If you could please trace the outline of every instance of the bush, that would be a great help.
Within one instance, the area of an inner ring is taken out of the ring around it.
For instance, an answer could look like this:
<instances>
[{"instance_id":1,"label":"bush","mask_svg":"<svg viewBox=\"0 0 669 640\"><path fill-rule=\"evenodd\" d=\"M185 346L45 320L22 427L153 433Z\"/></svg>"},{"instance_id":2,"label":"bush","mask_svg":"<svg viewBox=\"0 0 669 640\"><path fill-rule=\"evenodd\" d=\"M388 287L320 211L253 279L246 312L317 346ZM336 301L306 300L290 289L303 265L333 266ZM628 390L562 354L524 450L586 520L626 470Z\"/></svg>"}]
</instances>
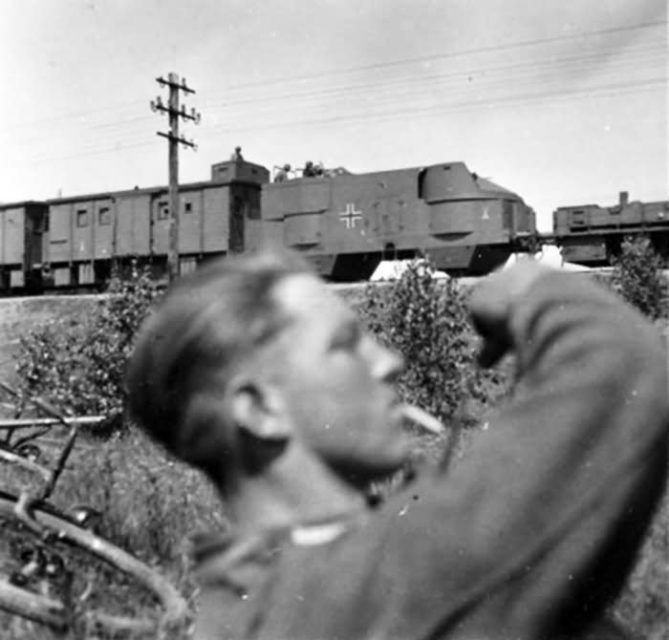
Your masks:
<instances>
[{"instance_id":1,"label":"bush","mask_svg":"<svg viewBox=\"0 0 669 640\"><path fill-rule=\"evenodd\" d=\"M664 263L662 258L656 253L649 238L645 237L629 237L622 242L620 255L612 260L613 269L612 286L624 299L637 308L651 319L661 318L667 316L667 284L663 272Z\"/></svg>"},{"instance_id":2,"label":"bush","mask_svg":"<svg viewBox=\"0 0 669 640\"><path fill-rule=\"evenodd\" d=\"M124 400L123 381L126 363L132 348L135 333L158 293L147 272L134 269L129 279L112 278L107 293L87 317L60 321L55 320L28 332L20 338L16 362L20 392L29 397L37 396L76 415L97 415L116 416L115 425L120 426Z\"/></svg>"},{"instance_id":3,"label":"bush","mask_svg":"<svg viewBox=\"0 0 669 640\"><path fill-rule=\"evenodd\" d=\"M364 323L383 343L401 353L405 360L405 370L399 381L399 391L404 401L421 407L440 419L446 425L456 424L467 427L479 421L484 410L506 390L505 376L498 371L484 371L477 368L475 359L478 341L469 322L466 301L467 294L451 279L443 280L435 279L432 264L424 261L413 261L397 282L384 288L369 287L364 300L358 309Z\"/></svg>"}]
</instances>

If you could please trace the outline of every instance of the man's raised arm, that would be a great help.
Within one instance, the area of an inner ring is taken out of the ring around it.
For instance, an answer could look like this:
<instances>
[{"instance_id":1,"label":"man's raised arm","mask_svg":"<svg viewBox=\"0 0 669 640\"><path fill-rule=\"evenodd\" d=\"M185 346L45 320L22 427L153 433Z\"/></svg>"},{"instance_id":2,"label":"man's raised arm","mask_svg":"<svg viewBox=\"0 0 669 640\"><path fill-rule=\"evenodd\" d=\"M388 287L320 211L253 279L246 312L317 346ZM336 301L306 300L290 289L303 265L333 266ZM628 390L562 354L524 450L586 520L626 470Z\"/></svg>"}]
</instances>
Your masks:
<instances>
[{"instance_id":1,"label":"man's raised arm","mask_svg":"<svg viewBox=\"0 0 669 640\"><path fill-rule=\"evenodd\" d=\"M489 278L474 295L471 304L475 325L485 340L481 361L490 365L508 350L518 358L519 378L514 398L491 419L489 430L479 438L469 455L445 479L417 484L416 501L403 518L396 518L387 541L397 552L395 571L404 576L404 585L396 584L398 616L422 628L422 637L503 638L574 638L594 619L622 586L664 486L667 462L667 357L659 334L640 314L582 276L568 275L525 263Z\"/></svg>"}]
</instances>

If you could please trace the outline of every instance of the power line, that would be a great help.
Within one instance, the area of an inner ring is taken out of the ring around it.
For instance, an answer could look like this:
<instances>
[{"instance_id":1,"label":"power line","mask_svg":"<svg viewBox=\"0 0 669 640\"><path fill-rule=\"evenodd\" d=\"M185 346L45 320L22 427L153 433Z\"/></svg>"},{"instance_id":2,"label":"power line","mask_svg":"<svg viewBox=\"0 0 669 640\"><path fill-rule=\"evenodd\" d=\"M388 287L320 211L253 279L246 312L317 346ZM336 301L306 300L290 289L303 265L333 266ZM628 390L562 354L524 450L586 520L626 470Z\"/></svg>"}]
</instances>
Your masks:
<instances>
[{"instance_id":1,"label":"power line","mask_svg":"<svg viewBox=\"0 0 669 640\"><path fill-rule=\"evenodd\" d=\"M562 89L504 97L493 100L465 100L454 104L420 108L409 107L380 112L304 120L298 120L260 124L256 122L252 124L232 127L220 128L207 136L208 140L214 139L245 131L259 131L289 129L296 127L313 127L330 126L334 123L345 124L357 124L372 120L376 122L396 120L398 116L409 114L415 118L429 117L436 114L461 112L484 108L502 108L517 107L550 99L555 101L570 100L579 100L622 95L642 91L664 90L667 86L664 77L633 83L612 83L587 89L567 90ZM30 164L45 164L94 155L102 155L140 147L148 147L156 145L155 141L122 145L114 145L81 153L36 160Z\"/></svg>"},{"instance_id":2,"label":"power line","mask_svg":"<svg viewBox=\"0 0 669 640\"><path fill-rule=\"evenodd\" d=\"M547 44L597 36L658 27L668 25L666 21L654 22L581 32L573 34L528 40L505 44L474 48L447 53L400 59L393 61L356 66L336 70L266 79L250 82L240 83L227 86L226 91L257 86L265 86L290 82L314 79L320 79L324 77L349 73L389 68L404 65L422 63L431 61L484 53L489 53L520 48Z\"/></svg>"},{"instance_id":3,"label":"power line","mask_svg":"<svg viewBox=\"0 0 669 640\"><path fill-rule=\"evenodd\" d=\"M370 89L395 87L407 84L419 84L433 80L437 81L449 78L465 78L480 74L488 75L505 71L522 70L534 72L540 69L554 67L558 70L563 65L590 63L610 59L610 52L598 52L587 55L570 55L561 57L551 56L543 60L534 60L502 65L467 68L456 71L418 76L414 75L408 77L394 78L372 82L353 84L346 84L318 89L288 92L228 100L224 102L206 102L207 108L226 107L237 105L256 104L260 99L264 102L271 101L281 101L296 98L335 95L342 92L363 91ZM666 54L666 48L653 46L627 53L623 62L639 54L644 55L648 53Z\"/></svg>"},{"instance_id":4,"label":"power line","mask_svg":"<svg viewBox=\"0 0 669 640\"><path fill-rule=\"evenodd\" d=\"M450 90L448 94L449 99L441 104L427 107L418 107L414 100L411 104L375 101L374 107L394 106L391 109L368 111L363 114L349 114L313 119L302 119L287 121L278 121L262 124L258 124L256 115L251 113L253 124L247 126L243 124L231 127L210 127L214 132L208 137L216 137L231 132L282 129L297 127L315 126L334 123L348 123L376 119L388 120L404 114L418 115L422 113L448 113L477 108L492 104L503 106L511 104L521 104L540 101L548 98L567 99L606 94L612 96L634 91L653 90L666 87L666 81L663 76L649 80L629 81L569 90L561 87L546 88L542 91L537 91L536 83L532 84L534 91L520 95L517 90L524 84L518 81L513 85L514 93L500 96L491 95L494 86L509 88L508 80L489 83L477 93L487 93L486 99L463 99L467 91L454 92ZM66 159L119 151L140 146L151 146L147 143L123 144L124 140L117 139L114 144L60 157ZM42 157L35 161L42 164L46 159ZM133 134L128 140L135 140L137 134Z\"/></svg>"},{"instance_id":5,"label":"power line","mask_svg":"<svg viewBox=\"0 0 669 640\"><path fill-rule=\"evenodd\" d=\"M319 125L329 125L336 123L364 122L369 120L394 119L400 115L410 114L414 117L439 113L445 113L482 108L520 106L550 98L555 100L576 99L617 95L638 91L666 89L666 79L662 77L638 82L618 83L575 90L567 90L560 88L550 91L503 97L494 99L468 100L452 104L421 108L408 107L386 111L306 120L249 125L249 126L221 128L219 133L210 134L209 138L227 135L233 132L248 131L270 130Z\"/></svg>"},{"instance_id":6,"label":"power line","mask_svg":"<svg viewBox=\"0 0 669 640\"><path fill-rule=\"evenodd\" d=\"M474 83L448 83L447 81L451 74L445 74L440 81L425 82L426 86L422 92L414 91L409 95L411 105L407 105L407 110L414 111L419 103L427 101L444 100L442 106L447 108L454 98L460 99L472 94L480 95L485 93L488 100L513 99L519 89L531 82L535 94L539 94L538 89L544 88L553 91L564 91L559 87L555 88L557 83L564 84L564 78L553 76L536 76L526 72L532 69L523 69L521 73L511 76L498 77L499 74L489 74L483 79ZM648 58L644 56L639 60L625 60L601 75L601 79L611 79L624 84L632 82L638 87L653 72L663 73L665 68L650 68L646 62ZM403 86L393 90L391 95L380 97L376 94L365 103L366 108L393 105L406 105L407 101L402 94ZM641 69L641 76L631 81L618 79L625 70L623 64L633 64ZM242 116L257 121L260 113L268 108L267 101L261 101L251 110L245 109ZM327 105L328 109L341 111L346 106L343 99L351 96L344 95L340 96L336 95ZM509 96L499 96L495 92L502 88L506 93L515 92ZM295 113L295 109L287 108L282 109L283 113ZM554 71L564 71L570 67L562 65ZM224 119L233 120L236 118L228 112ZM578 58L574 57L569 62L578 64ZM497 68L506 71L507 66ZM295 125L305 120L296 120ZM568 96L574 91L567 91ZM338 98L342 99L341 103L337 102ZM470 104L466 100L463 104ZM360 107L357 103L354 108Z\"/></svg>"},{"instance_id":7,"label":"power line","mask_svg":"<svg viewBox=\"0 0 669 640\"><path fill-rule=\"evenodd\" d=\"M104 155L110 153L116 153L129 149L155 146L157 149L159 142L152 137L151 141L131 143L129 144L113 144L113 145L66 155L37 157L33 159L29 159L28 162L31 166L38 165L51 164L55 162L60 162L73 159L98 155Z\"/></svg>"},{"instance_id":8,"label":"power line","mask_svg":"<svg viewBox=\"0 0 669 640\"><path fill-rule=\"evenodd\" d=\"M426 76L419 78L408 77L384 81L290 93L251 99L235 100L222 105L226 108L252 103L256 114L266 108L270 108L269 102L278 100L289 101L320 97L348 98L351 91L369 93L368 101L376 107L393 106L396 110L384 111L382 117L387 118L387 114L420 113L421 107L416 108L416 99L409 105L397 99L401 92L411 91L415 83L431 83L424 95L433 100L440 98L437 87L444 91L448 90L448 100L442 104L425 108L442 112L476 106L479 102L460 99L467 90L449 85L449 79L457 80L473 74L482 74L486 77L476 82L475 89L478 93L490 92L496 87L508 85L510 79L499 79L498 75L508 72L516 73L513 79L515 89L532 79L540 68L556 74L573 65L605 59L611 54L607 51L581 55L557 57L553 56L538 60L479 68ZM150 145L146 143L124 144L136 139L136 134L128 125L142 122L150 116L140 116L114 122L91 124L86 127L89 131L102 130L110 134L119 132L114 145L96 148L100 141L94 141L92 148L81 153L70 155L64 158L80 157ZM365 115L348 114L343 116L269 124L226 128L218 131L240 131L316 125L320 123L341 122L364 120ZM620 64L632 64L632 55L641 69L647 69L646 62L654 60L651 56L660 51L655 46L629 51ZM589 32L589 35L625 31L663 25L667 23L654 23ZM542 39L541 43L586 36L582 33L554 38ZM378 97L379 90L391 89L395 92L389 97ZM551 78L541 77L532 80L534 84L540 83L544 85L551 82ZM529 41L500 46L504 48L526 46ZM494 100L518 100L517 96L502 96ZM441 56L462 55L466 52L457 52ZM638 80L636 87L640 90L645 90ZM454 96L461 100L453 107ZM486 47L486 50L499 49L498 47ZM560 91L565 95L576 95L572 93ZM247 108L244 114L247 118L250 114ZM368 118L376 117L373 112ZM397 61L387 65L397 65ZM228 114L225 119L233 117Z\"/></svg>"},{"instance_id":9,"label":"power line","mask_svg":"<svg viewBox=\"0 0 669 640\"><path fill-rule=\"evenodd\" d=\"M284 95L280 110L285 111L294 110L296 105L307 108L310 103L322 106L321 100L328 99L327 106L334 109L337 104L353 99L359 102L366 101L375 105L400 102L408 97L414 103L422 99L436 99L445 93L450 97L453 93L494 91L496 87L507 88L512 84L516 86L531 82L535 86L547 85L565 81L560 75L580 64L579 58L574 58L548 69L549 75L537 76L537 68L517 67L510 74L502 76L499 71L509 71L510 67L498 67L478 77L474 71L455 74L438 74L415 79L409 79L386 86L376 86L367 92L367 87L357 86L349 90L332 90L327 92L310 94L301 94L295 97ZM249 113L258 114L268 110L276 111L272 96L261 100L245 102L246 107L236 102L222 106L226 119L234 119L237 112L248 117ZM645 75L650 71L663 71L658 66L654 69L649 68L653 58L643 56L638 58L621 60L616 67L601 76L615 74L619 76L631 65L642 68ZM657 56L655 61L664 64L664 57Z\"/></svg>"},{"instance_id":10,"label":"power line","mask_svg":"<svg viewBox=\"0 0 669 640\"><path fill-rule=\"evenodd\" d=\"M145 104L145 100L139 99L135 100L120 102L93 110L89 110L83 111L79 110L75 111L70 111L49 117L21 123L13 123L12 126L14 129L19 128L31 127L46 124L51 124L58 121L79 118L84 118L91 115L95 115L110 112L117 112L119 108L129 107L135 105Z\"/></svg>"},{"instance_id":11,"label":"power line","mask_svg":"<svg viewBox=\"0 0 669 640\"><path fill-rule=\"evenodd\" d=\"M420 77L407 77L387 80L382 82L333 87L312 91L287 93L240 100L233 100L218 106L228 110L232 107L251 104L255 113L274 108L270 102L282 100L284 110L291 109L291 101L332 96L333 100L348 98L355 93L376 92L394 90L390 99L370 95L368 100L376 105L392 102L397 103L397 98L409 91L415 91L415 84L423 85L429 83L429 92L432 99L436 97L438 89L453 91L448 81L477 77L475 86L478 91L488 91L494 88L493 78L505 72L513 73L513 82L521 83L532 77L534 82L546 83L551 78L543 77L533 77L541 70L554 74L562 72L576 64L585 64L607 59L609 55L606 51L587 55L551 56L547 58L525 62L460 70L456 72L432 74ZM104 130L109 135L116 133L129 139L141 133L143 123L149 120L150 116L137 116L130 118L109 122L85 125L84 129L90 131ZM621 65L636 64L641 69L647 69L649 64L654 61L653 54L662 55L656 61L664 63L664 50L653 46L630 51L615 69L622 70ZM43 133L36 133L32 139L44 141ZM32 140L23 136L22 141L23 146L27 146ZM127 126L134 123L138 125L135 129ZM225 117L229 119L235 117L229 113ZM10 136L12 132L7 132L5 139ZM243 114L248 116L248 108ZM122 138L116 142L125 142Z\"/></svg>"},{"instance_id":12,"label":"power line","mask_svg":"<svg viewBox=\"0 0 669 640\"><path fill-rule=\"evenodd\" d=\"M667 21L645 23L576 33L552 37L521 41L506 44L460 50L455 52L435 54L412 58L407 58L386 62L361 65L328 71L299 75L276 77L250 82L227 85L226 92L255 87L266 87L272 85L284 85L289 82L317 79L321 80L329 77L378 69L382 69L478 54L496 52L591 37L652 28L666 26ZM144 103L141 99L118 103L94 110L80 111L70 111L57 115L24 123L13 123L13 129L52 123L63 120L95 114L100 114Z\"/></svg>"}]
</instances>

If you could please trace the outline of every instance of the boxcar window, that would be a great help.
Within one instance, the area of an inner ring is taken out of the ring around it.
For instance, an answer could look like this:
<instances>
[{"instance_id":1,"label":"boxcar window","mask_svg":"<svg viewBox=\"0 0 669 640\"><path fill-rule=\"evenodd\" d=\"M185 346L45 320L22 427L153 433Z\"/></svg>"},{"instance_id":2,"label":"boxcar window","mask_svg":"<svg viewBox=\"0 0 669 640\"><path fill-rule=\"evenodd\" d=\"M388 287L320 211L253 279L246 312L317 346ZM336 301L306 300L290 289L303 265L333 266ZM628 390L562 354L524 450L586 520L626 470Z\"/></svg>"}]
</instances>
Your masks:
<instances>
[{"instance_id":1,"label":"boxcar window","mask_svg":"<svg viewBox=\"0 0 669 640\"><path fill-rule=\"evenodd\" d=\"M169 216L169 205L166 203L160 203L158 207L158 219L167 219Z\"/></svg>"},{"instance_id":2,"label":"boxcar window","mask_svg":"<svg viewBox=\"0 0 669 640\"><path fill-rule=\"evenodd\" d=\"M85 227L89 225L88 216L88 209L81 209L77 210L76 221L77 227Z\"/></svg>"},{"instance_id":3,"label":"boxcar window","mask_svg":"<svg viewBox=\"0 0 669 640\"><path fill-rule=\"evenodd\" d=\"M191 213L192 211L192 203L190 202L185 202L184 207L185 214L186 213Z\"/></svg>"},{"instance_id":4,"label":"boxcar window","mask_svg":"<svg viewBox=\"0 0 669 640\"><path fill-rule=\"evenodd\" d=\"M111 212L109 207L101 207L98 212L98 223L102 226L111 224Z\"/></svg>"}]
</instances>

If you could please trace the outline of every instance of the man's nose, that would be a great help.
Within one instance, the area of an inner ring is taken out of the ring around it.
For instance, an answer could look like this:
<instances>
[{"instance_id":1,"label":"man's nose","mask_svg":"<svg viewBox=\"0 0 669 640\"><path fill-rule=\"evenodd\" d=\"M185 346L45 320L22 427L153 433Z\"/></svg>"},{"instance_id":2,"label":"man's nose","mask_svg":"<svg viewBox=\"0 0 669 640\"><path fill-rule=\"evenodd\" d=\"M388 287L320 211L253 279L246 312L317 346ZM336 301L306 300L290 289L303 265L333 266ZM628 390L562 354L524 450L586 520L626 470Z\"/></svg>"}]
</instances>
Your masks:
<instances>
[{"instance_id":1,"label":"man's nose","mask_svg":"<svg viewBox=\"0 0 669 640\"><path fill-rule=\"evenodd\" d=\"M373 377L382 381L394 383L404 367L404 361L402 356L370 338L367 342L366 349L371 367Z\"/></svg>"}]
</instances>

